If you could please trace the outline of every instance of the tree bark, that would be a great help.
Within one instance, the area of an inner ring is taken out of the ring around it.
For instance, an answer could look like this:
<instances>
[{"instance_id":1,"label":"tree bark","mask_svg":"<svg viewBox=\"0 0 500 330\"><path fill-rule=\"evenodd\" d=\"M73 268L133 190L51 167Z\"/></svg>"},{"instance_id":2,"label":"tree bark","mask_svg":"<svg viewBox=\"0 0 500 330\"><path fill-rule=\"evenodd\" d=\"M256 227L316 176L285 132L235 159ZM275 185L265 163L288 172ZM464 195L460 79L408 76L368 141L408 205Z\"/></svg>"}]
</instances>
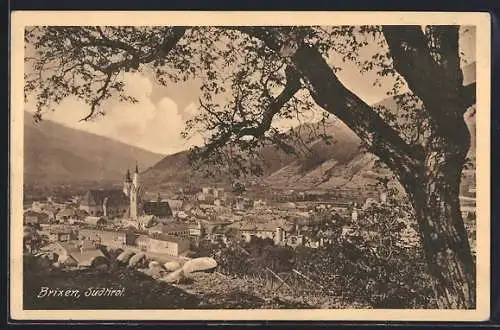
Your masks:
<instances>
[{"instance_id":1,"label":"tree bark","mask_svg":"<svg viewBox=\"0 0 500 330\"><path fill-rule=\"evenodd\" d=\"M453 136L437 136L432 138L426 153L425 161L413 176L402 177L402 182L413 204L419 226L424 251L433 280L433 287L438 308L465 309L474 309L476 303L475 280L475 263L472 256L466 230L460 209L459 192L462 171L469 145L469 133L464 122L450 123L454 130Z\"/></svg>"},{"instance_id":2,"label":"tree bark","mask_svg":"<svg viewBox=\"0 0 500 330\"><path fill-rule=\"evenodd\" d=\"M459 191L462 171L470 144L470 135L463 116L468 107L475 103L475 84L463 88L463 75L460 67L459 44L459 26L434 26L428 31L429 35L425 36L420 26L384 26L382 30L391 52L395 68L406 80L410 88L423 102L431 120L433 134L425 144L425 158L417 168L414 175L400 175L401 180L414 206L426 257L434 281L433 285L439 308L475 308L476 301L475 284L475 264L471 254L468 238L460 210ZM432 50L428 45L429 37L432 42ZM432 53L439 55L433 57Z\"/></svg>"}]
</instances>

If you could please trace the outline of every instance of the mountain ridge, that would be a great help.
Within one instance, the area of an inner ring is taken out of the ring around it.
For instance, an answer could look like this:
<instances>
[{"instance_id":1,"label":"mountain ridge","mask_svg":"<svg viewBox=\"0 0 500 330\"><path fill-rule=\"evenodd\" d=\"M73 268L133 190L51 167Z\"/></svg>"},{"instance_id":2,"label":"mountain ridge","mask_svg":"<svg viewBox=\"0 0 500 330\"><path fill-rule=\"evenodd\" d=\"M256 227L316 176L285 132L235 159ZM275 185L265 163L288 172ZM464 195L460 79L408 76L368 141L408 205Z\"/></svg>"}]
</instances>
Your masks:
<instances>
[{"instance_id":1,"label":"mountain ridge","mask_svg":"<svg viewBox=\"0 0 500 330\"><path fill-rule=\"evenodd\" d=\"M114 139L76 129L48 120L35 123L30 112L25 111L24 116L24 175L26 184L41 184L72 183L93 181L98 182L115 182L123 179L126 169L135 166L136 160L142 168L148 168L153 165L164 156Z\"/></svg>"},{"instance_id":2,"label":"mountain ridge","mask_svg":"<svg viewBox=\"0 0 500 330\"><path fill-rule=\"evenodd\" d=\"M387 176L391 174L389 170L379 169L376 165L377 157L372 154L360 151L361 140L350 128L338 119L334 118L328 121L326 125L327 134L333 137L333 144L327 144L324 140L318 139L308 144L311 154L305 159L297 159L269 149L263 148L264 157L270 164L264 171L264 176L258 180L269 186L282 189L326 189L342 188L355 189L372 186L377 183L380 176ZM226 182L228 178L218 179L213 177L207 180L197 176L193 177L189 169L187 150L166 157L149 169L143 175L145 182L153 186L174 186L190 180L197 183L214 184ZM465 85L475 81L475 62L463 68L464 80ZM475 120L471 117L465 117L466 122L471 132L471 155L475 155ZM385 106L397 112L396 103L393 97L383 99L373 106ZM273 157L270 162L268 154Z\"/></svg>"}]
</instances>

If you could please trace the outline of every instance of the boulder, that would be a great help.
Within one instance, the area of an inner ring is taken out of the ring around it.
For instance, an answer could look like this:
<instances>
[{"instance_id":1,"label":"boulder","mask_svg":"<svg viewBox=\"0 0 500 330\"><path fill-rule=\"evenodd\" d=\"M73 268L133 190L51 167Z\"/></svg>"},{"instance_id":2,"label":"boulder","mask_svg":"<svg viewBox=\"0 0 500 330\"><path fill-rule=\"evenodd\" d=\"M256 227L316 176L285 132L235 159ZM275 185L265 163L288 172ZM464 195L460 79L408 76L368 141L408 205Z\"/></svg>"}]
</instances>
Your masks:
<instances>
[{"instance_id":1,"label":"boulder","mask_svg":"<svg viewBox=\"0 0 500 330\"><path fill-rule=\"evenodd\" d=\"M125 251L121 253L120 253L116 259L120 262L124 263L128 263L130 258L135 254L133 251Z\"/></svg>"},{"instance_id":2,"label":"boulder","mask_svg":"<svg viewBox=\"0 0 500 330\"><path fill-rule=\"evenodd\" d=\"M146 268L142 269L137 269L137 271L142 273L148 276L151 276L151 270L149 268Z\"/></svg>"},{"instance_id":3,"label":"boulder","mask_svg":"<svg viewBox=\"0 0 500 330\"><path fill-rule=\"evenodd\" d=\"M185 275L183 269L181 268L169 274L165 277L163 279L164 282L171 283L180 283L185 277Z\"/></svg>"},{"instance_id":4,"label":"boulder","mask_svg":"<svg viewBox=\"0 0 500 330\"><path fill-rule=\"evenodd\" d=\"M60 255L58 258L57 262L61 264L64 264L68 258L68 256L66 255Z\"/></svg>"},{"instance_id":5,"label":"boulder","mask_svg":"<svg viewBox=\"0 0 500 330\"><path fill-rule=\"evenodd\" d=\"M163 269L160 267L153 267L149 269L149 275L154 279L158 279L162 277L164 273Z\"/></svg>"},{"instance_id":6,"label":"boulder","mask_svg":"<svg viewBox=\"0 0 500 330\"><path fill-rule=\"evenodd\" d=\"M217 267L217 263L214 258L206 257L201 257L199 258L191 259L184 264L182 268L186 274L193 273L191 272L206 271L211 270Z\"/></svg>"},{"instance_id":7,"label":"boulder","mask_svg":"<svg viewBox=\"0 0 500 330\"><path fill-rule=\"evenodd\" d=\"M140 261L142 261L145 257L145 253L141 252L140 252L131 257L128 263L129 268L130 267L134 267L138 265Z\"/></svg>"},{"instance_id":8,"label":"boulder","mask_svg":"<svg viewBox=\"0 0 500 330\"><path fill-rule=\"evenodd\" d=\"M156 261L152 260L154 261L149 262L148 267L149 268L160 267L160 264Z\"/></svg>"},{"instance_id":9,"label":"boulder","mask_svg":"<svg viewBox=\"0 0 500 330\"><path fill-rule=\"evenodd\" d=\"M175 271L181 268L181 266L179 262L175 261L169 261L164 264L164 267L166 271L171 272Z\"/></svg>"}]
</instances>

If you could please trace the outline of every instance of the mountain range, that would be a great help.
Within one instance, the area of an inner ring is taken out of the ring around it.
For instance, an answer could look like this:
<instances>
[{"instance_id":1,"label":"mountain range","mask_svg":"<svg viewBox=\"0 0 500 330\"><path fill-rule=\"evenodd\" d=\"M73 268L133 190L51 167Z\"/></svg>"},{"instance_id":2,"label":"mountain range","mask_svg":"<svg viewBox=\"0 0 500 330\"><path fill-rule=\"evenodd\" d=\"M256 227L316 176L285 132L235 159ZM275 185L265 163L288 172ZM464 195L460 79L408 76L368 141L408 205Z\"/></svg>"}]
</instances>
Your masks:
<instances>
[{"instance_id":1,"label":"mountain range","mask_svg":"<svg viewBox=\"0 0 500 330\"><path fill-rule=\"evenodd\" d=\"M141 167L151 167L165 156L145 150L108 138L68 127L49 120L44 120L35 124L32 114L26 111L24 115L24 184L42 184L46 185L68 183L97 182L115 182L123 179L126 169L135 167L136 160Z\"/></svg>"},{"instance_id":2,"label":"mountain range","mask_svg":"<svg viewBox=\"0 0 500 330\"><path fill-rule=\"evenodd\" d=\"M163 156L104 137L76 130L47 120L35 124L29 113L25 113L25 182L46 182L113 181L122 180L124 172L138 161L142 168L146 168L141 177L142 182L151 190L184 185L219 184L230 184L229 178L225 177L206 176L192 168L188 161L188 151L183 151L167 156ZM303 189L330 189L334 188L359 189L376 183L378 176L388 174L387 170L382 170L375 166L376 157L360 149L360 140L355 133L340 120L329 119L325 126L326 134L331 136L334 140L329 144L320 139L307 143L308 157L299 158L268 146L261 150L264 161L264 172L259 181L274 188ZM471 156L475 156L475 116L464 117L471 131ZM463 68L465 85L475 81L475 62ZM387 98L376 104L397 111L397 106L393 98ZM304 124L303 128L316 124Z\"/></svg>"},{"instance_id":3,"label":"mountain range","mask_svg":"<svg viewBox=\"0 0 500 330\"><path fill-rule=\"evenodd\" d=\"M341 121L333 118L326 122L325 133L333 138L333 142L329 144L322 139L318 139L307 144L310 153L308 157L298 158L270 147L263 148L261 152L265 161L264 172L260 182L272 187L283 189L318 189L323 190L336 188L351 189L357 189L377 184L379 176L391 174L388 170L380 169L376 164L377 157L360 149L361 141L353 131ZM188 164L187 150L167 156L143 174L143 181L152 187L167 187L190 182L201 184L227 183L228 178L206 178L192 170ZM475 117L468 112L464 117L471 133L471 146L469 154L474 163L475 159ZM464 79L464 85L469 84L475 80L475 63L463 67ZM389 97L379 102L373 106L382 106L395 112L399 109L393 97Z\"/></svg>"}]
</instances>

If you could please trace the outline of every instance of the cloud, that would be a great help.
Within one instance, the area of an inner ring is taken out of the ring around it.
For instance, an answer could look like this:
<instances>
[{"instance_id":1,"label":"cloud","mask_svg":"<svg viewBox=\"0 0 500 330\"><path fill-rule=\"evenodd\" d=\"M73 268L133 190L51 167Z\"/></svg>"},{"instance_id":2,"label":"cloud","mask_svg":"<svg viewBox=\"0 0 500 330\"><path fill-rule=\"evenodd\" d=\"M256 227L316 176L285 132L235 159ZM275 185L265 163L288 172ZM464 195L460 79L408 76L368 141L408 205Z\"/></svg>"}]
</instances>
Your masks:
<instances>
[{"instance_id":1,"label":"cloud","mask_svg":"<svg viewBox=\"0 0 500 330\"><path fill-rule=\"evenodd\" d=\"M195 136L188 140L184 139L181 135L185 125L186 120L192 119L198 112L198 108L194 102L189 104L187 107L181 110L176 102L172 98L164 97L157 103L156 110L156 115L148 125L148 134L144 134L144 143L150 145L155 145L159 148L163 148L163 152L168 153L172 153L187 149L194 145L199 145L202 141L200 136Z\"/></svg>"},{"instance_id":2,"label":"cloud","mask_svg":"<svg viewBox=\"0 0 500 330\"><path fill-rule=\"evenodd\" d=\"M198 105L194 102L191 102L185 107L183 112L182 114L185 120L187 120L191 119L200 112Z\"/></svg>"},{"instance_id":3,"label":"cloud","mask_svg":"<svg viewBox=\"0 0 500 330\"><path fill-rule=\"evenodd\" d=\"M182 150L185 142L182 138L180 134L183 128L184 121L180 113L179 113L177 104L171 98L164 97L156 104L154 116L145 121L147 130L142 136L140 141L142 145L147 146L151 149L165 153L173 153Z\"/></svg>"},{"instance_id":4,"label":"cloud","mask_svg":"<svg viewBox=\"0 0 500 330\"><path fill-rule=\"evenodd\" d=\"M67 126L108 137L155 152L168 154L177 152L187 148L191 145L185 140L180 135L187 117L194 115L196 110L194 103L189 105L184 115L180 113L176 102L172 98L164 97L155 104L150 98L153 87L151 80L147 77L139 73L125 73L122 77L125 84L125 93L136 98L138 103L124 103L114 99L110 100L103 105L106 114L92 121L84 122L78 121L89 113L89 106L74 97L67 97L54 111L44 115L45 119L52 120ZM28 110L34 111L34 102L31 98L26 105Z\"/></svg>"}]
</instances>

